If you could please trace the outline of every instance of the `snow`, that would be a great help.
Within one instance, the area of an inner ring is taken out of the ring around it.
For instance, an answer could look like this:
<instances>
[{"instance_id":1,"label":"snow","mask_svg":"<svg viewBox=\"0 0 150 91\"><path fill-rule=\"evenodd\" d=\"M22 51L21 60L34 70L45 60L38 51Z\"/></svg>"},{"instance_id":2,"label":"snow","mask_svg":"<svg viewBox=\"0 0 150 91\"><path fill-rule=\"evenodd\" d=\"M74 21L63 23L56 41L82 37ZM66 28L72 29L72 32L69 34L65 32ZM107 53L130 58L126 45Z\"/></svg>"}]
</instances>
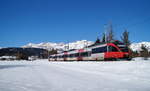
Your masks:
<instances>
[{"instance_id":1,"label":"snow","mask_svg":"<svg viewBox=\"0 0 150 91\"><path fill-rule=\"evenodd\" d=\"M49 62L46 60L39 60L35 61L0 61L0 90L3 91L149 91L150 89L150 60L146 61L129 61L99 62L90 62L92 61L84 62L53 62Z\"/></svg>"},{"instance_id":2,"label":"snow","mask_svg":"<svg viewBox=\"0 0 150 91\"><path fill-rule=\"evenodd\" d=\"M0 56L0 60L2 58L8 58L6 59L13 58L14 58L15 60L16 56Z\"/></svg>"}]
</instances>

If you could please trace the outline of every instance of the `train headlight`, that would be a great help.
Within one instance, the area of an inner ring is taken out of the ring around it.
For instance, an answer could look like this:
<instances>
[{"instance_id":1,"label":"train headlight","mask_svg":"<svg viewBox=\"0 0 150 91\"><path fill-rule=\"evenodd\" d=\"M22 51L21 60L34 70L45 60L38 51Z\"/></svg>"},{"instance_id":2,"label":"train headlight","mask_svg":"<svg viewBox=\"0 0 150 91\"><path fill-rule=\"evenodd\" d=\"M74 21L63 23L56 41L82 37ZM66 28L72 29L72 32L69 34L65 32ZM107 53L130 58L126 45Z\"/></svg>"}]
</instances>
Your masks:
<instances>
[{"instance_id":1,"label":"train headlight","mask_svg":"<svg viewBox=\"0 0 150 91\"><path fill-rule=\"evenodd\" d=\"M127 53L123 55L125 56L123 57L129 57L129 54Z\"/></svg>"}]
</instances>

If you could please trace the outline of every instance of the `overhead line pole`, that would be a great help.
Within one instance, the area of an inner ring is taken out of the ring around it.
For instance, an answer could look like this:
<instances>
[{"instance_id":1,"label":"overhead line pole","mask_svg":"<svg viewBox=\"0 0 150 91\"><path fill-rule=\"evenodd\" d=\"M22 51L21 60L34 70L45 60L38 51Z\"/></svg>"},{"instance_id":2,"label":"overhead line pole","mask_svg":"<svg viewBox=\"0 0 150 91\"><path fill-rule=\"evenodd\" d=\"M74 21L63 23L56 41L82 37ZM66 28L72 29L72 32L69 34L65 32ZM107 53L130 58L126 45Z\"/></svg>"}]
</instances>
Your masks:
<instances>
[{"instance_id":1,"label":"overhead line pole","mask_svg":"<svg viewBox=\"0 0 150 91\"><path fill-rule=\"evenodd\" d=\"M108 27L107 29L107 24L104 25L105 29L105 41L107 45L108 42L107 39L107 33ZM108 51L108 46L106 45L107 49L107 53Z\"/></svg>"}]
</instances>

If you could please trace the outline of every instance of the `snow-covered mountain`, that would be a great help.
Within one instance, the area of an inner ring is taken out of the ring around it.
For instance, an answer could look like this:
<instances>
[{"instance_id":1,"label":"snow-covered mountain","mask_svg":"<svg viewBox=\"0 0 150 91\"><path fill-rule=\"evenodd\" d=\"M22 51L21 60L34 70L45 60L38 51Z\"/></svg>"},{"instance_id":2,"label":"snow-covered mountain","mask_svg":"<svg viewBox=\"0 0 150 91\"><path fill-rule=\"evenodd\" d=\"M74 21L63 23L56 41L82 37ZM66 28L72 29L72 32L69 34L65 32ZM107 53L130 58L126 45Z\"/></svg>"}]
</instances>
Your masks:
<instances>
[{"instance_id":1,"label":"snow-covered mountain","mask_svg":"<svg viewBox=\"0 0 150 91\"><path fill-rule=\"evenodd\" d=\"M137 43L132 43L130 47L133 51L140 51L141 50L141 46L144 45L150 52L150 42L141 42Z\"/></svg>"},{"instance_id":2,"label":"snow-covered mountain","mask_svg":"<svg viewBox=\"0 0 150 91\"><path fill-rule=\"evenodd\" d=\"M90 45L94 43L93 41L81 40L82 41L78 41L69 43L55 43L49 42L45 43L33 44L35 43L30 43L21 47L25 48L39 48L51 50L54 49L62 50L73 49L80 49L85 47L86 46ZM140 51L141 49L142 44L144 44L148 49L150 52L150 42L141 42L139 43L132 43L130 47L133 51Z\"/></svg>"},{"instance_id":3,"label":"snow-covered mountain","mask_svg":"<svg viewBox=\"0 0 150 91\"><path fill-rule=\"evenodd\" d=\"M55 43L49 42L45 43L33 44L35 43L30 43L21 47L25 48L39 48L51 50L54 49L62 50L75 49L80 49L89 45L93 44L95 42L84 40L80 40L82 41L78 41L70 43Z\"/></svg>"}]
</instances>

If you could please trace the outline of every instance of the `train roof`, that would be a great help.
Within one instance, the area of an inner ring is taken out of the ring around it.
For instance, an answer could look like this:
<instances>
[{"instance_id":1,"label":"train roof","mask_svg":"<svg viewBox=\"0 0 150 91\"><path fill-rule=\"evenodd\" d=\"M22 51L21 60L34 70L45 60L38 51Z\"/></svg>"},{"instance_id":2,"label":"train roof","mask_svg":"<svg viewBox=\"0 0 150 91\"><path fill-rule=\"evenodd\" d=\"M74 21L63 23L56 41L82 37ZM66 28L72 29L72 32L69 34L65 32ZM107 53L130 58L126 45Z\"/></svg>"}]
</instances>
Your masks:
<instances>
[{"instance_id":1,"label":"train roof","mask_svg":"<svg viewBox=\"0 0 150 91\"><path fill-rule=\"evenodd\" d=\"M112 43L116 45L121 44L121 45L125 44L118 40L112 40L114 41L106 42L94 43L94 44L87 46L89 47L98 46L96 45L101 45L109 43Z\"/></svg>"}]
</instances>

